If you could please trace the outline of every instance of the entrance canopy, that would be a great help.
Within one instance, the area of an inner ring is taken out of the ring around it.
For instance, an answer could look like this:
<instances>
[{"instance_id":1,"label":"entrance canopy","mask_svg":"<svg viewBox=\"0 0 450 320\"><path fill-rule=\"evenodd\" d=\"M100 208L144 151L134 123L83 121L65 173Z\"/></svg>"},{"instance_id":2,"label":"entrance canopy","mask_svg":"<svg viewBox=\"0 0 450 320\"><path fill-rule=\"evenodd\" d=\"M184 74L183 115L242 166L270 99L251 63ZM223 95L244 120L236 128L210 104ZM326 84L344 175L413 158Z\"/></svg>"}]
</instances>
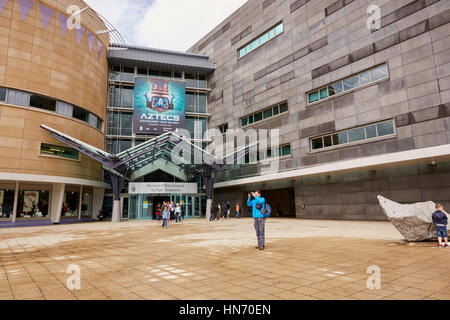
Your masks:
<instances>
[{"instance_id":1,"label":"entrance canopy","mask_svg":"<svg viewBox=\"0 0 450 320\"><path fill-rule=\"evenodd\" d=\"M45 125L41 125L42 128L49 132L52 137L102 164L104 169L129 181L133 181L154 171L161 170L171 174L183 180L187 180L188 176L202 168L208 167L212 170L222 170L225 166L223 159L218 159L213 155L173 132L168 132L164 134L139 145L118 154L111 154L67 135Z\"/></svg>"},{"instance_id":2,"label":"entrance canopy","mask_svg":"<svg viewBox=\"0 0 450 320\"><path fill-rule=\"evenodd\" d=\"M227 166L235 163L257 147L257 142L250 145L219 159L213 155L173 132L168 132L164 134L116 155L104 151L67 135L45 125L41 125L42 129L46 130L52 137L102 164L104 169L110 172L112 188L114 195L113 215L112 222L120 222L120 197L123 184L125 180L132 181L137 179L157 170L162 170L185 181L198 177L202 177L205 185L208 197L207 214L208 219L213 196L214 182L214 173L223 169Z\"/></svg>"}]
</instances>

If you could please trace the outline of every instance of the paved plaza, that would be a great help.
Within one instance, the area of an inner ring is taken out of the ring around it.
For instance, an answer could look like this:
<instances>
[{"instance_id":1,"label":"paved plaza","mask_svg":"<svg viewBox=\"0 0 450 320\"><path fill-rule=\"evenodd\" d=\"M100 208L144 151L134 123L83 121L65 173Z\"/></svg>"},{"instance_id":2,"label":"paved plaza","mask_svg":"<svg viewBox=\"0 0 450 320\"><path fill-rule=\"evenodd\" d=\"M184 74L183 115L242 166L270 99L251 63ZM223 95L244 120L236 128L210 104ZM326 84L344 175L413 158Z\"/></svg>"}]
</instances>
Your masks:
<instances>
[{"instance_id":1,"label":"paved plaza","mask_svg":"<svg viewBox=\"0 0 450 320\"><path fill-rule=\"evenodd\" d=\"M450 249L438 249L433 242L408 244L389 222L330 221L282 219L269 219L266 226L267 248L263 251L255 250L256 241L252 219L229 219L211 223L201 219L184 220L180 225L172 224L164 231L156 221L133 221L114 224L110 222L60 226L0 229L0 299L81 299L139 299L164 300L171 299L194 300L257 299L272 300L287 299L300 300L323 299L450 299ZM67 289L68 268L72 265L79 266L81 274L81 290ZM381 271L381 290L368 290L367 283L369 266L378 266Z\"/></svg>"}]
</instances>

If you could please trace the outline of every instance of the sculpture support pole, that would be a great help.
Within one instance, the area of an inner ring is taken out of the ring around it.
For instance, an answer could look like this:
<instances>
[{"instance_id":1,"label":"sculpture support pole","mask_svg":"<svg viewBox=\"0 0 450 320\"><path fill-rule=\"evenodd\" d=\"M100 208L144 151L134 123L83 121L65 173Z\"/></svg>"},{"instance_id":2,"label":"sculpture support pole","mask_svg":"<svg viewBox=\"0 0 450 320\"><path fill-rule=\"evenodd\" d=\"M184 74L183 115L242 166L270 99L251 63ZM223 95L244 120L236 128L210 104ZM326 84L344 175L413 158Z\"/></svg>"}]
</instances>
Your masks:
<instances>
[{"instance_id":1,"label":"sculpture support pole","mask_svg":"<svg viewBox=\"0 0 450 320\"><path fill-rule=\"evenodd\" d=\"M211 212L213 200L214 188L214 179L212 176L212 174L208 175L204 175L204 180L206 188L207 194L207 200L206 213L206 217L207 221L209 221L211 217Z\"/></svg>"},{"instance_id":2,"label":"sculpture support pole","mask_svg":"<svg viewBox=\"0 0 450 320\"><path fill-rule=\"evenodd\" d=\"M111 174L111 181L113 189L114 196L113 203L112 221L113 223L117 223L121 221L121 217L120 198L121 190L125 179L112 173Z\"/></svg>"}]
</instances>

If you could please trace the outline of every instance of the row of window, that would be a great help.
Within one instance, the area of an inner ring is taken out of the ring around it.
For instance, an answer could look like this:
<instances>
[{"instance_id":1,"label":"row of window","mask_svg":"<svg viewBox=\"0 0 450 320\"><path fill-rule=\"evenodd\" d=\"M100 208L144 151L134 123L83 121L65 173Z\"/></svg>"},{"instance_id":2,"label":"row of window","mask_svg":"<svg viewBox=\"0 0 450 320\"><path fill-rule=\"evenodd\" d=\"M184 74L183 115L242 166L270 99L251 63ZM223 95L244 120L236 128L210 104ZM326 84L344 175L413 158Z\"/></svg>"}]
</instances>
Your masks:
<instances>
[{"instance_id":1,"label":"row of window","mask_svg":"<svg viewBox=\"0 0 450 320\"><path fill-rule=\"evenodd\" d=\"M269 148L266 150L261 152L261 151L257 152L257 161L274 158L282 157L291 155L291 147L290 143L285 145L281 146L278 147L278 156L274 151L273 153L273 148ZM245 164L249 164L250 162L250 153L246 155L245 160Z\"/></svg>"},{"instance_id":2,"label":"row of window","mask_svg":"<svg viewBox=\"0 0 450 320\"><path fill-rule=\"evenodd\" d=\"M109 72L109 78L111 81L134 82L135 80L135 76L146 77L154 77L177 80L183 81L183 73L175 71L158 71L152 70L148 68L136 68L138 69L128 67L112 66ZM186 83L186 87L191 88L197 88L206 89L207 87L206 75L201 75L188 73L184 73L184 80Z\"/></svg>"},{"instance_id":3,"label":"row of window","mask_svg":"<svg viewBox=\"0 0 450 320\"><path fill-rule=\"evenodd\" d=\"M34 94L22 91L12 89L0 88L0 101L5 102L8 104L25 107L30 107L37 108L57 113L58 114L77 119L87 123L101 131L103 122L101 119L94 114L80 107L54 99L49 98Z\"/></svg>"},{"instance_id":4,"label":"row of window","mask_svg":"<svg viewBox=\"0 0 450 320\"><path fill-rule=\"evenodd\" d=\"M247 116L243 118L241 118L241 123L242 127L253 124L258 122L280 114L288 112L288 102L284 102L271 107L264 110Z\"/></svg>"},{"instance_id":5,"label":"row of window","mask_svg":"<svg viewBox=\"0 0 450 320\"><path fill-rule=\"evenodd\" d=\"M387 64L384 64L371 69L336 82L332 84L314 91L307 94L308 98L308 103L313 103L341 93L347 91L351 90L358 87L363 86L368 84L388 77L388 73Z\"/></svg>"},{"instance_id":6,"label":"row of window","mask_svg":"<svg viewBox=\"0 0 450 320\"><path fill-rule=\"evenodd\" d=\"M79 154L77 150L65 147L48 144L42 143L40 149L40 153L41 155L52 156L63 158L71 159L74 160L78 160L79 158Z\"/></svg>"},{"instance_id":7,"label":"row of window","mask_svg":"<svg viewBox=\"0 0 450 320\"><path fill-rule=\"evenodd\" d=\"M333 147L334 146L343 145L355 142L372 139L379 137L389 136L395 134L395 132L393 120L392 120L382 122L340 132L311 139L311 150L315 150Z\"/></svg>"},{"instance_id":8,"label":"row of window","mask_svg":"<svg viewBox=\"0 0 450 320\"><path fill-rule=\"evenodd\" d=\"M253 40L248 44L238 50L238 57L240 58L248 54L264 44L278 35L282 33L284 29L283 27L283 23L282 22L270 29L262 35L257 38Z\"/></svg>"}]
</instances>

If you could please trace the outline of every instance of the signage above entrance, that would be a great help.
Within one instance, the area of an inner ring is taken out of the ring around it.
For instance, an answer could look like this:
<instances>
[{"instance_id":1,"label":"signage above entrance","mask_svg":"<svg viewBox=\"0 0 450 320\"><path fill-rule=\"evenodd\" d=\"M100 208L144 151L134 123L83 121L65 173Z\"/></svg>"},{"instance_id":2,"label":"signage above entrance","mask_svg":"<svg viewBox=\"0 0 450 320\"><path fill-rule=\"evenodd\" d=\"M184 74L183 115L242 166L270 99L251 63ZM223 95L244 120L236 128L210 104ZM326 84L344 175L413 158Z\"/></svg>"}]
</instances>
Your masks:
<instances>
[{"instance_id":1,"label":"signage above entrance","mask_svg":"<svg viewBox=\"0 0 450 320\"><path fill-rule=\"evenodd\" d=\"M129 183L129 194L183 194L187 195L192 194L198 194L197 187L197 183Z\"/></svg>"}]
</instances>

